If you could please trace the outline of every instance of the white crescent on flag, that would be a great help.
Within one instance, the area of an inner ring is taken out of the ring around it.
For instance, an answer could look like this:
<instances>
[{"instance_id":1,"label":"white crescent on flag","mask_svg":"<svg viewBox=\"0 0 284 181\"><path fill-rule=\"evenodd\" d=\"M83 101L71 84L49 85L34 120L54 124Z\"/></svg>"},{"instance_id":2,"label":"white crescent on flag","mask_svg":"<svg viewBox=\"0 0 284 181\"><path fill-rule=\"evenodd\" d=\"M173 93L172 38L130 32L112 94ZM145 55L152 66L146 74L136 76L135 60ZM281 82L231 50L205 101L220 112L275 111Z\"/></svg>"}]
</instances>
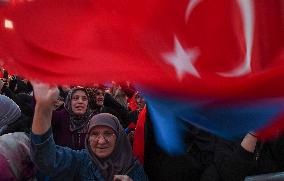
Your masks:
<instances>
[{"instance_id":1,"label":"white crescent on flag","mask_svg":"<svg viewBox=\"0 0 284 181\"><path fill-rule=\"evenodd\" d=\"M241 76L247 74L251 72L251 58L253 42L254 19L254 13L253 2L250 0L240 0L236 1L238 2L240 9L244 25L245 38L246 48L246 53L244 61L238 66L234 68L234 69L227 72L219 72L216 74L218 74L225 77L234 77ZM203 0L190 0L186 9L185 16L185 20L187 23L193 11Z\"/></svg>"},{"instance_id":2,"label":"white crescent on flag","mask_svg":"<svg viewBox=\"0 0 284 181\"><path fill-rule=\"evenodd\" d=\"M193 10L202 0L190 0L188 3L188 4L185 14L185 21L188 22L188 20Z\"/></svg>"},{"instance_id":3,"label":"white crescent on flag","mask_svg":"<svg viewBox=\"0 0 284 181\"><path fill-rule=\"evenodd\" d=\"M245 39L246 45L246 54L244 62L238 66L234 69L230 71L226 72L222 72L218 73L220 75L226 77L234 77L241 76L247 74L251 72L251 58L253 42L254 21L254 13L253 2L250 0L238 0L238 1L240 8L242 17L244 24Z\"/></svg>"}]
</instances>

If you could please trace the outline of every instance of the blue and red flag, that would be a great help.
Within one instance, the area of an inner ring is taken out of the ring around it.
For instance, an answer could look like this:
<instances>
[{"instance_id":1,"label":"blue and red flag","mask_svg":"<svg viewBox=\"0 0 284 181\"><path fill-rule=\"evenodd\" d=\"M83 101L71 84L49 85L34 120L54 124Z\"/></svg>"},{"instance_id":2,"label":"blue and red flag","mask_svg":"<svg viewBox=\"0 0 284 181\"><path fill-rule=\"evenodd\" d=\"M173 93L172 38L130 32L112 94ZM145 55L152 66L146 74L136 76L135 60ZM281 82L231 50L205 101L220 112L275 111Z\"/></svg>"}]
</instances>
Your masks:
<instances>
[{"instance_id":1,"label":"blue and red flag","mask_svg":"<svg viewBox=\"0 0 284 181\"><path fill-rule=\"evenodd\" d=\"M175 145L181 145L178 141L180 131L173 118L178 117L220 135L233 138L250 130L260 129L263 137L271 137L278 130L283 130L282 116L284 109L282 102L284 95L284 45L284 2L280 0L269 1L265 0L220 0L216 1L204 0L145 0L141 1L125 0L113 0L109 1L99 0L14 0L12 1L0 1L0 59L8 69L24 76L29 79L36 79L50 83L63 84L90 84L94 82L105 82L110 80L121 81L127 80L139 84L148 96L149 107L156 121L157 130L160 136L162 146L171 152L176 152ZM268 130L264 125L270 125Z\"/></svg>"}]
</instances>

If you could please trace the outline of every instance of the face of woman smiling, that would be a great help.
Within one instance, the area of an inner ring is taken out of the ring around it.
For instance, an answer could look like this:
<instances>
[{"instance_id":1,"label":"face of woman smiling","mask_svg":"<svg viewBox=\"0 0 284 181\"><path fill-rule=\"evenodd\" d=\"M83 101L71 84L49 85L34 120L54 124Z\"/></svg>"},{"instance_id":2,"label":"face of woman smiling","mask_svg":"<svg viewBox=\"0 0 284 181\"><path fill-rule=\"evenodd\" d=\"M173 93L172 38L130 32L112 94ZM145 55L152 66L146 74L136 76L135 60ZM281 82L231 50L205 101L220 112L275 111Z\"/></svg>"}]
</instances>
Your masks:
<instances>
[{"instance_id":1,"label":"face of woman smiling","mask_svg":"<svg viewBox=\"0 0 284 181\"><path fill-rule=\"evenodd\" d=\"M71 107L74 114L78 115L82 115L86 113L88 105L88 98L86 94L87 93L82 90L78 90L74 92L71 99Z\"/></svg>"},{"instance_id":2,"label":"face of woman smiling","mask_svg":"<svg viewBox=\"0 0 284 181\"><path fill-rule=\"evenodd\" d=\"M104 158L109 157L112 153L115 147L116 140L116 136L112 128L111 128L107 126L96 126L90 131L89 142L90 146L93 153L99 158Z\"/></svg>"}]
</instances>

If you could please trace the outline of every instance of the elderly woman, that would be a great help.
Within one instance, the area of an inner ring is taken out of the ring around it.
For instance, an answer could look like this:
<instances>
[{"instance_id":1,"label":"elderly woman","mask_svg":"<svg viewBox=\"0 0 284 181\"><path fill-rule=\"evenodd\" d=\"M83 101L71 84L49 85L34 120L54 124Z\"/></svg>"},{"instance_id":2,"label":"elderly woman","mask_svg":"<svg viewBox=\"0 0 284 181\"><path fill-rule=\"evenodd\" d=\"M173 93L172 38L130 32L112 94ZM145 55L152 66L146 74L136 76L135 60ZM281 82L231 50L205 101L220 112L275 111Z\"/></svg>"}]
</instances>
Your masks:
<instances>
[{"instance_id":1,"label":"elderly woman","mask_svg":"<svg viewBox=\"0 0 284 181\"><path fill-rule=\"evenodd\" d=\"M56 99L58 95L58 90L54 88L49 89L47 85L41 84L34 84L34 91L36 100L36 104L34 118L32 126L31 147L32 159L38 168L45 174L56 180L124 180L128 181L135 180L148 180L141 165L133 157L130 144L124 131L117 118L111 114L103 113L96 115L90 120L85 143L86 149L77 151L67 148L56 146L53 139L51 129L51 123L53 103Z\"/></svg>"},{"instance_id":2,"label":"elderly woman","mask_svg":"<svg viewBox=\"0 0 284 181\"><path fill-rule=\"evenodd\" d=\"M87 132L87 127L88 123L92 116L92 112L89 106L89 97L87 93L85 88L81 87L75 87L69 91L65 101L65 108L58 111L54 111L52 119L52 126L54 135L55 143L61 146L66 146L78 150L85 148L84 142ZM56 100L54 104L58 103Z\"/></svg>"}]
</instances>

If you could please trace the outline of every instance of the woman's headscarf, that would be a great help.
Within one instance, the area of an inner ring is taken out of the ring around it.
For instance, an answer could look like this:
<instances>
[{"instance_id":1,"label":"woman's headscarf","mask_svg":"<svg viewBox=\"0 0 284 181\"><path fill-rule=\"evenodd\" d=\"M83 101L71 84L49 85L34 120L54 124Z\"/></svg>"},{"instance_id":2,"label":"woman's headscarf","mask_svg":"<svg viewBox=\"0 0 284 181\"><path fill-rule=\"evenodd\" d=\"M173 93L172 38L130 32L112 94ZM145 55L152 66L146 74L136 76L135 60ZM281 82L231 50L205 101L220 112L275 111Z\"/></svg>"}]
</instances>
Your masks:
<instances>
[{"instance_id":1,"label":"woman's headscarf","mask_svg":"<svg viewBox=\"0 0 284 181\"><path fill-rule=\"evenodd\" d=\"M88 121L91 119L92 115L92 110L91 110L89 105L90 99L88 94L85 88L81 87L75 87L69 91L65 101L65 108L69 114L70 118L70 131L74 131L82 129L83 127L87 125ZM81 90L85 92L88 98L88 103L86 112L82 115L76 115L72 110L71 102L72 100L72 96L77 90Z\"/></svg>"},{"instance_id":2,"label":"woman's headscarf","mask_svg":"<svg viewBox=\"0 0 284 181\"><path fill-rule=\"evenodd\" d=\"M21 111L18 105L11 99L3 95L0 95L0 128L8 124L10 124L16 121L21 115Z\"/></svg>"},{"instance_id":3,"label":"woman's headscarf","mask_svg":"<svg viewBox=\"0 0 284 181\"><path fill-rule=\"evenodd\" d=\"M34 180L31 178L34 178L37 170L31 160L27 159L30 155L30 141L29 136L22 132L14 132L16 133L11 133L0 136L0 180Z\"/></svg>"},{"instance_id":4,"label":"woman's headscarf","mask_svg":"<svg viewBox=\"0 0 284 181\"><path fill-rule=\"evenodd\" d=\"M126 174L126 173L131 167L135 161L134 157L133 156L131 146L126 134L121 125L119 122L118 118L108 113L101 113L92 117L92 118L89 123L88 133L85 141L86 147L94 163L99 167L102 172L103 175L107 181L112 180L113 180L113 176L117 174ZM99 125L103 126L107 126L113 129L115 134L116 134L116 140L115 147L112 153L109 157L103 159L99 159L92 151L89 142L89 134L92 128Z\"/></svg>"}]
</instances>

